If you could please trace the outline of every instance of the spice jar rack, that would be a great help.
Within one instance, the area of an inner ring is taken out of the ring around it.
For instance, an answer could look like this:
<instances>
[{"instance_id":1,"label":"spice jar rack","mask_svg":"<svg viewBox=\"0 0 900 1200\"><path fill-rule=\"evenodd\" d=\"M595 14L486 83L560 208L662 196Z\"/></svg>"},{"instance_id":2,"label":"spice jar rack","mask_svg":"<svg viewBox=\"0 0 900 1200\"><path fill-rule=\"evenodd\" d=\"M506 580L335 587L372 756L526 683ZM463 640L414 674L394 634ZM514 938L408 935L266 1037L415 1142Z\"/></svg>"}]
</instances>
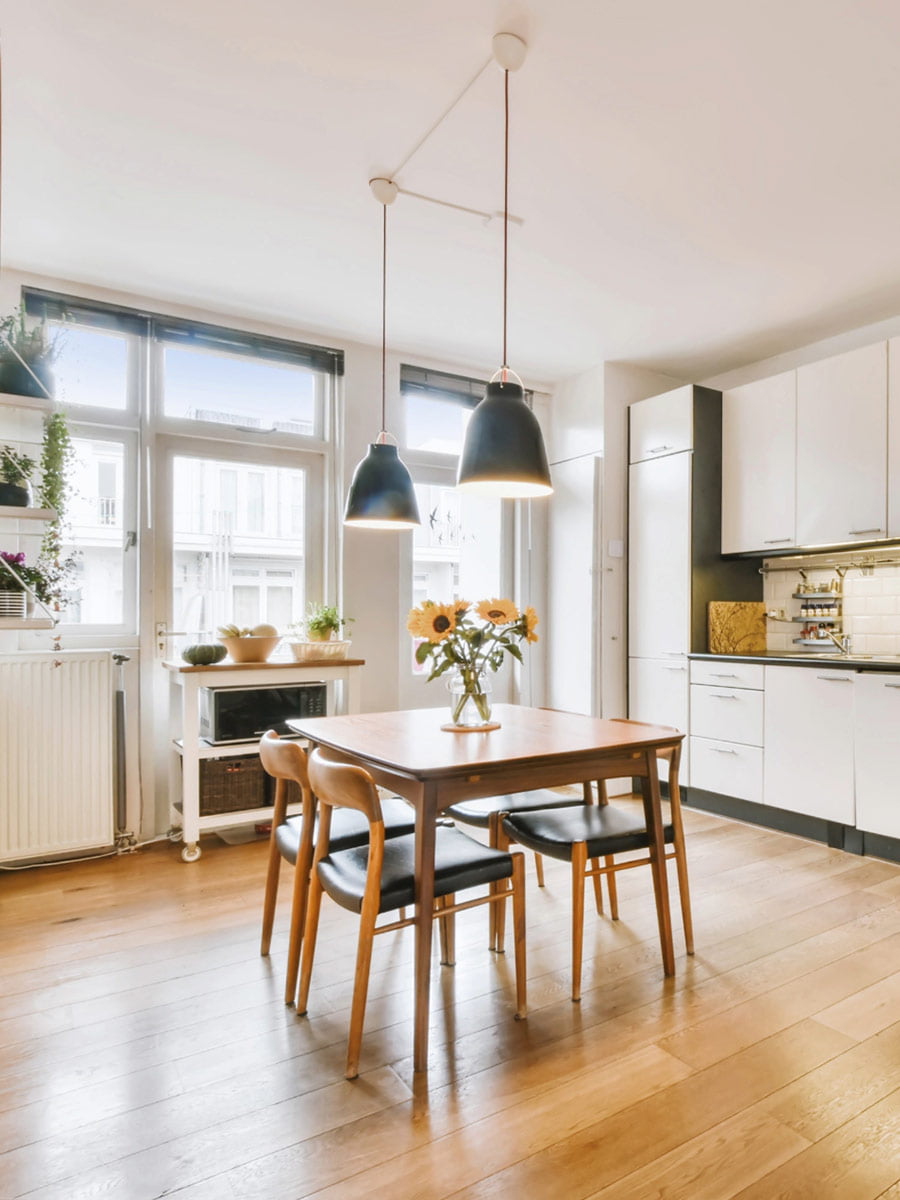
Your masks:
<instances>
[{"instance_id":1,"label":"spice jar rack","mask_svg":"<svg viewBox=\"0 0 900 1200\"><path fill-rule=\"evenodd\" d=\"M794 644L820 648L824 645L831 645L830 632L839 632L842 625L842 593L838 589L837 580L828 585L818 585L793 593L793 599L801 601L800 612L792 617L792 621L803 625L800 636L793 639Z\"/></svg>"}]
</instances>

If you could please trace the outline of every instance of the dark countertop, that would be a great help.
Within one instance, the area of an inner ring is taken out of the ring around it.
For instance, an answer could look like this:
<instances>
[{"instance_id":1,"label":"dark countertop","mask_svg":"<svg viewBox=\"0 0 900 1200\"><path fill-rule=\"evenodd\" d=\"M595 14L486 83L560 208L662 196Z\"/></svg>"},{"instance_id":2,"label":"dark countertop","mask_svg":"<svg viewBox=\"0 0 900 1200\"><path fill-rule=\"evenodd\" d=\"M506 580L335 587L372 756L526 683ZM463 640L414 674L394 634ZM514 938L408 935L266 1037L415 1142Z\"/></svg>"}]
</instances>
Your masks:
<instances>
[{"instance_id":1,"label":"dark countertop","mask_svg":"<svg viewBox=\"0 0 900 1200\"><path fill-rule=\"evenodd\" d=\"M808 667L842 668L855 670L892 671L900 672L900 655L869 655L852 653L848 656L841 655L835 650L834 654L807 652L768 651L750 654L724 654L692 653L688 655L689 660L712 661L730 661L771 665L786 665Z\"/></svg>"}]
</instances>

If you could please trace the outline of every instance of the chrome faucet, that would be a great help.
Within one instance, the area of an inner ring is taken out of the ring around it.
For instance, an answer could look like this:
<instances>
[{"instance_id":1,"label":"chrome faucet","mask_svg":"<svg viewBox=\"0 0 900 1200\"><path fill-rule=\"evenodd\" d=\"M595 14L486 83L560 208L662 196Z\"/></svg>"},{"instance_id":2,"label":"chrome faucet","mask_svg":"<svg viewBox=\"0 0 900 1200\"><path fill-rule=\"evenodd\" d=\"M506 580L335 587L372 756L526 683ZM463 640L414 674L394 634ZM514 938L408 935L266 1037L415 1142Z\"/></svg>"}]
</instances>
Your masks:
<instances>
[{"instance_id":1,"label":"chrome faucet","mask_svg":"<svg viewBox=\"0 0 900 1200\"><path fill-rule=\"evenodd\" d=\"M825 628L823 631L828 638L832 641L842 654L849 657L852 653L851 644L851 634L838 635L833 630Z\"/></svg>"}]
</instances>

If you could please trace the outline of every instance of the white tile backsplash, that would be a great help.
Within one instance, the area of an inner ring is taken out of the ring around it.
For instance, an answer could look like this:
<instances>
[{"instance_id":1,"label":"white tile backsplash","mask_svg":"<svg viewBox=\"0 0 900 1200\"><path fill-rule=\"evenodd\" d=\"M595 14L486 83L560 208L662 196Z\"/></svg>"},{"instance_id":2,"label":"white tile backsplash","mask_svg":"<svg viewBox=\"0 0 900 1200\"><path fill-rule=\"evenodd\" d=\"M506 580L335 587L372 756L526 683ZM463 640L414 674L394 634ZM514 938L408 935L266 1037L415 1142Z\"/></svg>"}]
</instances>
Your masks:
<instances>
[{"instance_id":1,"label":"white tile backsplash","mask_svg":"<svg viewBox=\"0 0 900 1200\"><path fill-rule=\"evenodd\" d=\"M859 653L880 654L900 654L900 567L892 562L879 565L882 559L900 559L900 546L879 551L800 557L788 560L768 559L766 565L775 568L797 565L806 571L806 587L820 583L827 583L837 577L833 566L821 567L821 562L849 564L863 557L874 564L872 573L864 575L859 567L849 565L843 580L843 628L835 631L851 635L853 649ZM799 615L802 601L793 597L803 582L799 570L776 570L764 575L764 600L768 611L784 611L785 616ZM770 651L803 650L792 640L801 635L803 625L770 620L768 624L767 644Z\"/></svg>"}]
</instances>

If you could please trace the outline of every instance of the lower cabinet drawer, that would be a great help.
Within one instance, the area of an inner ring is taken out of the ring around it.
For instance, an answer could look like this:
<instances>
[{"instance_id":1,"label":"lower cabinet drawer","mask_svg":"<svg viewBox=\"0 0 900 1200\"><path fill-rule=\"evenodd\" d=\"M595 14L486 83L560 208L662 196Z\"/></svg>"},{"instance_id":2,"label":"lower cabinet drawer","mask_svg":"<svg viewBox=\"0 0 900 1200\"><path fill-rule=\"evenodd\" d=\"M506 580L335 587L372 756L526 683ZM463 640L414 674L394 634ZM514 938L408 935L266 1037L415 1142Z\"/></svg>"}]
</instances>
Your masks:
<instances>
[{"instance_id":1,"label":"lower cabinet drawer","mask_svg":"<svg viewBox=\"0 0 900 1200\"><path fill-rule=\"evenodd\" d=\"M707 791L759 803L763 802L763 750L759 747L699 737L691 737L691 786Z\"/></svg>"},{"instance_id":2,"label":"lower cabinet drawer","mask_svg":"<svg viewBox=\"0 0 900 1200\"><path fill-rule=\"evenodd\" d=\"M753 746L761 746L763 739L763 695L762 691L692 684L690 691L690 729L693 734L702 738L732 742Z\"/></svg>"}]
</instances>

